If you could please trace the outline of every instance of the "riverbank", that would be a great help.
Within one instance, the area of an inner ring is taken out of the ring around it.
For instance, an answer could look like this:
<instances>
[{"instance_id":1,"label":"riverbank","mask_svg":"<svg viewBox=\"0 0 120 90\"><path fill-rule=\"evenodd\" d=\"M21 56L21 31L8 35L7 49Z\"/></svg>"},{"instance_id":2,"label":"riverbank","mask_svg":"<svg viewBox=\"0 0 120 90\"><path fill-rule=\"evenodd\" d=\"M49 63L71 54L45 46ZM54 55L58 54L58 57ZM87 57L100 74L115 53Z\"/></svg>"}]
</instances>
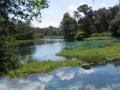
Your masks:
<instances>
[{"instance_id":1,"label":"riverbank","mask_svg":"<svg viewBox=\"0 0 120 90\"><path fill-rule=\"evenodd\" d=\"M90 37L88 38L83 39L85 40L112 40L114 38L112 37ZM16 40L15 43L16 45L23 44L31 43L37 40L40 40L38 39L31 39L29 40ZM48 36L44 37L47 38L52 38L59 39L63 39L63 36L55 38L57 37L55 36L50 36L52 37Z\"/></svg>"},{"instance_id":2,"label":"riverbank","mask_svg":"<svg viewBox=\"0 0 120 90\"><path fill-rule=\"evenodd\" d=\"M27 76L33 74L45 73L50 72L56 69L64 67L73 66L88 66L87 69L88 67L89 69L89 64L93 63L92 64L96 65L105 61L107 61L115 58L119 58L120 56L120 43L113 43L109 45L104 47L98 48L81 48L66 50L61 51L61 52L58 54L66 57L75 58L76 58L76 60L72 60L60 61L39 61L30 59L29 62L30 60L30 62L26 64L22 64L19 68L8 72L7 76L12 77L22 77Z\"/></svg>"},{"instance_id":3,"label":"riverbank","mask_svg":"<svg viewBox=\"0 0 120 90\"><path fill-rule=\"evenodd\" d=\"M75 49L65 50L61 51L58 55L67 57L80 59L86 62L90 63L95 62L93 63L98 63L106 60L110 60L112 58L119 58L120 56L120 43L113 43L111 44L103 47L95 48L79 48Z\"/></svg>"},{"instance_id":4,"label":"riverbank","mask_svg":"<svg viewBox=\"0 0 120 90\"><path fill-rule=\"evenodd\" d=\"M24 44L31 43L37 40L38 39L33 39L29 40L17 40L15 41L15 45Z\"/></svg>"},{"instance_id":5,"label":"riverbank","mask_svg":"<svg viewBox=\"0 0 120 90\"><path fill-rule=\"evenodd\" d=\"M62 67L73 66L79 66L84 63L86 63L80 60L74 60L60 61L43 61L29 60L32 61L26 64L21 65L20 68L19 68L15 70L9 71L7 75L9 77L13 77L11 78L18 77L22 77L27 76L33 74L43 73L47 73L54 70Z\"/></svg>"},{"instance_id":6,"label":"riverbank","mask_svg":"<svg viewBox=\"0 0 120 90\"><path fill-rule=\"evenodd\" d=\"M85 40L110 40L114 38L112 37L90 37L88 38L83 39Z\"/></svg>"}]
</instances>

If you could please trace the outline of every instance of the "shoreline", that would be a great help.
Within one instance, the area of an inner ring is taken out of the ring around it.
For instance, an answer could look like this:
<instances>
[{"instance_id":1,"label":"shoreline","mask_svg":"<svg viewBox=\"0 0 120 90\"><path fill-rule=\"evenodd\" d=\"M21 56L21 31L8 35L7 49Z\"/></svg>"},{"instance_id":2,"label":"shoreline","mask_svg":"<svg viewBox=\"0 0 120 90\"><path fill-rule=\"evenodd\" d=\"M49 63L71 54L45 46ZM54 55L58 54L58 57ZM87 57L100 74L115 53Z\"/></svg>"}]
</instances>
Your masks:
<instances>
[{"instance_id":1,"label":"shoreline","mask_svg":"<svg viewBox=\"0 0 120 90\"><path fill-rule=\"evenodd\" d=\"M110 60L106 60L99 63L93 63L95 62L91 63L84 62L81 60L77 60L63 61L40 61L42 62L38 61L34 61L30 63L26 64L19 68L15 70L10 71L7 75L3 76L5 77L14 78L19 78L26 77L31 75L42 74L49 73L60 68L71 67L80 67L85 69L89 69L93 67L98 65L102 65L115 61L120 60L120 58L114 58ZM47 64L48 65L48 63L49 63L52 65L47 67L49 68L44 69L46 68L42 67ZM27 67L25 69L28 69L23 71L24 72L19 72L25 68L23 67ZM31 66L36 66L30 70L29 66L30 67ZM37 66L41 64L42 66ZM45 64L42 65L42 63L43 63Z\"/></svg>"},{"instance_id":2,"label":"shoreline","mask_svg":"<svg viewBox=\"0 0 120 90\"><path fill-rule=\"evenodd\" d=\"M77 49L63 50L64 53L64 50L65 52L64 54L66 54L68 55L64 55L63 54L63 53L62 54L62 56L65 56L65 57L69 56L73 58L76 58L76 60L72 60L58 61L39 61L31 59L28 60L31 61L26 64L23 64L18 68L14 70L8 71L8 74L7 75L3 75L5 76L13 78L16 77L23 77L33 74L47 73L55 70L59 68L71 66L71 67L75 67L79 66L80 67L84 67L88 69L93 65L94 67L94 65L105 64L103 63L108 62L112 60L112 61L119 57L120 55L120 43L114 43L110 44L106 46L99 48L84 48L80 49L80 48ZM82 53L82 56L83 54L82 58L80 58ZM105 53L102 52L106 51L105 52ZM86 52L88 53L85 53Z\"/></svg>"}]
</instances>

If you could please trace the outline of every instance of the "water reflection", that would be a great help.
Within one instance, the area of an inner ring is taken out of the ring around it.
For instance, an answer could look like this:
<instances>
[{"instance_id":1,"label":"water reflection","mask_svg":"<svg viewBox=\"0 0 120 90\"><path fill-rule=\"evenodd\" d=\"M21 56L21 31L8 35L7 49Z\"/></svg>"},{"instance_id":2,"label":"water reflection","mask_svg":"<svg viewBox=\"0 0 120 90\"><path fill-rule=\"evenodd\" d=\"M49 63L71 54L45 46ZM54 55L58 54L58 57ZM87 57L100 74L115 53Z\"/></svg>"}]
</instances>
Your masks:
<instances>
[{"instance_id":1,"label":"water reflection","mask_svg":"<svg viewBox=\"0 0 120 90\"><path fill-rule=\"evenodd\" d=\"M65 49L77 48L84 47L90 48L97 47L101 47L117 40L101 40L85 41L80 41L70 42L66 42L62 39L56 39L44 38L46 39L42 39L30 44L24 44L18 47L20 49L18 50L21 55L24 59L30 56L32 56L34 59L39 60L67 60L71 58L66 58L61 56L57 56L56 54Z\"/></svg>"},{"instance_id":2,"label":"water reflection","mask_svg":"<svg viewBox=\"0 0 120 90\"><path fill-rule=\"evenodd\" d=\"M21 44L17 47L18 53L22 56L33 55L31 54L35 53L36 47L35 48L35 43L33 42L34 43L25 44Z\"/></svg>"},{"instance_id":3,"label":"water reflection","mask_svg":"<svg viewBox=\"0 0 120 90\"><path fill-rule=\"evenodd\" d=\"M63 60L67 59L67 58L55 55L62 50L63 50L63 40L61 39L57 40L59 39L54 39L56 40L52 39L54 40L48 39L44 39L46 40L42 40L39 42L38 42L36 46L36 50L34 54L32 55L34 59L41 60ZM43 42L45 43L40 44L41 42L41 41Z\"/></svg>"},{"instance_id":4,"label":"water reflection","mask_svg":"<svg viewBox=\"0 0 120 90\"><path fill-rule=\"evenodd\" d=\"M94 67L88 70L86 70L82 68L78 67L72 68L73 67L62 68L50 73L46 74L38 75L34 75L23 78L12 79L6 78L5 78L1 80L0 81L2 81L0 90L119 90L120 88L120 67L110 63L103 66L100 66Z\"/></svg>"}]
</instances>

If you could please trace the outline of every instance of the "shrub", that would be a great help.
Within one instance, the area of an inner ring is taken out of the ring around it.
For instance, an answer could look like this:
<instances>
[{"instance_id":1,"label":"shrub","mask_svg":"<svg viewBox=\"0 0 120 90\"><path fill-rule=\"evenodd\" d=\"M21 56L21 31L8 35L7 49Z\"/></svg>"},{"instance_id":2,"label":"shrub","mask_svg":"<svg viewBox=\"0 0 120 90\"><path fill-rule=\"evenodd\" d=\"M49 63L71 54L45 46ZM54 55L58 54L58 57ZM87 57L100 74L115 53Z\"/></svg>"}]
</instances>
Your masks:
<instances>
[{"instance_id":1,"label":"shrub","mask_svg":"<svg viewBox=\"0 0 120 90\"><path fill-rule=\"evenodd\" d=\"M104 32L102 33L94 33L90 36L93 37L111 37L112 36L110 32Z\"/></svg>"},{"instance_id":2,"label":"shrub","mask_svg":"<svg viewBox=\"0 0 120 90\"><path fill-rule=\"evenodd\" d=\"M75 37L76 40L83 40L86 36L85 32L78 32Z\"/></svg>"},{"instance_id":3,"label":"shrub","mask_svg":"<svg viewBox=\"0 0 120 90\"><path fill-rule=\"evenodd\" d=\"M91 37L98 37L98 33L93 33L92 35L91 33Z\"/></svg>"}]
</instances>

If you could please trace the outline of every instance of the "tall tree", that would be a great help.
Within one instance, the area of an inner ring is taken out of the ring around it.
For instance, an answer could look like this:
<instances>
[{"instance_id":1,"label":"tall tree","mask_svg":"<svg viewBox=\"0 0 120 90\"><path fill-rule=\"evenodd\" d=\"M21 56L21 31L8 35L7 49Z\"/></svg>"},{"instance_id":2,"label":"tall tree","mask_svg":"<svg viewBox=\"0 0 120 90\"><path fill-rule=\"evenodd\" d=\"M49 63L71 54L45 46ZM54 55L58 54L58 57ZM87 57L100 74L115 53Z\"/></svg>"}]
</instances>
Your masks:
<instances>
[{"instance_id":1,"label":"tall tree","mask_svg":"<svg viewBox=\"0 0 120 90\"><path fill-rule=\"evenodd\" d=\"M110 26L109 27L114 37L120 38L120 12L119 12L114 19L110 22Z\"/></svg>"},{"instance_id":2,"label":"tall tree","mask_svg":"<svg viewBox=\"0 0 120 90\"><path fill-rule=\"evenodd\" d=\"M67 41L71 41L74 40L77 30L77 24L76 20L69 15L69 13L65 13L61 23L61 26L64 32L64 37Z\"/></svg>"},{"instance_id":3,"label":"tall tree","mask_svg":"<svg viewBox=\"0 0 120 90\"><path fill-rule=\"evenodd\" d=\"M94 18L95 20L94 15L94 11L90 8L92 7L90 7L86 4L79 6L77 10L77 11L74 12L75 15L78 19L78 23L81 27L80 28L88 35L89 35L95 31L94 22ZM81 13L82 13L82 14L81 15Z\"/></svg>"}]
</instances>

